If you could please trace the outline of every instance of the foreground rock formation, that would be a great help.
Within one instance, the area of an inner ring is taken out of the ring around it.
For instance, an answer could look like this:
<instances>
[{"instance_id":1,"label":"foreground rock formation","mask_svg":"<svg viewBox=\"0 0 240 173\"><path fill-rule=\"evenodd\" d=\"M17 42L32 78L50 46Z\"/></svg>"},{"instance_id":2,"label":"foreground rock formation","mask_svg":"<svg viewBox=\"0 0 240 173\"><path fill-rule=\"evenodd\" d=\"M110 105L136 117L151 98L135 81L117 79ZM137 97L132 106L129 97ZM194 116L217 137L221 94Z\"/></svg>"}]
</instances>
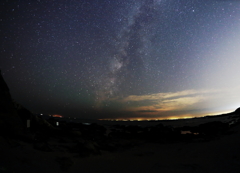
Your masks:
<instances>
[{"instance_id":1,"label":"foreground rock formation","mask_svg":"<svg viewBox=\"0 0 240 173\"><path fill-rule=\"evenodd\" d=\"M18 115L17 111L14 106L9 90L9 89L1 74L1 70L0 72L0 130L1 128L0 133L2 133L2 135L18 135L23 133L23 124L19 116Z\"/></svg>"},{"instance_id":2,"label":"foreground rock formation","mask_svg":"<svg viewBox=\"0 0 240 173\"><path fill-rule=\"evenodd\" d=\"M16 102L12 99L9 89L0 72L0 134L8 138L23 137L28 138L26 133L27 127L27 120L31 120L31 128L27 129L33 131L31 132L42 131L47 131L54 128L52 125L42 118L37 116L33 114L27 109Z\"/></svg>"}]
</instances>

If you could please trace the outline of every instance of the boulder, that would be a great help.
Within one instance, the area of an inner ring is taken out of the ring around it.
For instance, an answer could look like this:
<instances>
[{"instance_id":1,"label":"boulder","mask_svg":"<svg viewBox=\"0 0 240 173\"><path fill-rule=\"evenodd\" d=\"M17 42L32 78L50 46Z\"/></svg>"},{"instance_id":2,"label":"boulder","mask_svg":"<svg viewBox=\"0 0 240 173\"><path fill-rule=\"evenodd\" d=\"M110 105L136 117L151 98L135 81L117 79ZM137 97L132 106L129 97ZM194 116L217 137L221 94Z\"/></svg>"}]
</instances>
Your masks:
<instances>
[{"instance_id":1,"label":"boulder","mask_svg":"<svg viewBox=\"0 0 240 173\"><path fill-rule=\"evenodd\" d=\"M67 157L57 157L56 160L59 164L62 171L68 171L70 168L74 163L74 162L71 158Z\"/></svg>"},{"instance_id":2,"label":"boulder","mask_svg":"<svg viewBox=\"0 0 240 173\"><path fill-rule=\"evenodd\" d=\"M90 154L96 155L100 155L101 153L99 149L100 148L98 144L96 142L92 141L85 140L80 142L79 142L74 146L70 148L69 149L70 152L74 153L78 153L80 157L86 157L92 155Z\"/></svg>"},{"instance_id":3,"label":"boulder","mask_svg":"<svg viewBox=\"0 0 240 173\"><path fill-rule=\"evenodd\" d=\"M0 72L0 135L6 136L11 137L9 136L19 135L23 133L23 124L19 116L18 115L17 111L14 106L11 95L10 94L9 89L6 83L1 74L1 70Z\"/></svg>"},{"instance_id":4,"label":"boulder","mask_svg":"<svg viewBox=\"0 0 240 173\"><path fill-rule=\"evenodd\" d=\"M40 142L36 142L33 144L33 148L40 151L49 152L53 151L49 145L47 144L49 143Z\"/></svg>"}]
</instances>

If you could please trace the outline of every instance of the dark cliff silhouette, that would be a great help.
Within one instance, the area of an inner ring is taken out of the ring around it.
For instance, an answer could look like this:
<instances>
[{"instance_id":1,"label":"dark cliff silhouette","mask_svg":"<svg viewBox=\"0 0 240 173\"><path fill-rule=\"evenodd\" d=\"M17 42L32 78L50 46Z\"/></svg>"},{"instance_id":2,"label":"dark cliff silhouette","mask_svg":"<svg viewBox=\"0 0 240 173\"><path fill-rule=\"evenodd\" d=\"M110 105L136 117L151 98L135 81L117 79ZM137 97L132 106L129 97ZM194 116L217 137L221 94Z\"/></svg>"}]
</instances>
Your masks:
<instances>
[{"instance_id":1,"label":"dark cliff silhouette","mask_svg":"<svg viewBox=\"0 0 240 173\"><path fill-rule=\"evenodd\" d=\"M0 134L5 135L17 135L22 133L23 131L23 124L19 116L18 115L17 111L14 106L9 90L9 89L5 81L2 76L1 71L0 72L0 130Z\"/></svg>"},{"instance_id":2,"label":"dark cliff silhouette","mask_svg":"<svg viewBox=\"0 0 240 173\"><path fill-rule=\"evenodd\" d=\"M238 114L239 116L240 114L240 108L239 108L237 109L236 109L234 113Z\"/></svg>"}]
</instances>

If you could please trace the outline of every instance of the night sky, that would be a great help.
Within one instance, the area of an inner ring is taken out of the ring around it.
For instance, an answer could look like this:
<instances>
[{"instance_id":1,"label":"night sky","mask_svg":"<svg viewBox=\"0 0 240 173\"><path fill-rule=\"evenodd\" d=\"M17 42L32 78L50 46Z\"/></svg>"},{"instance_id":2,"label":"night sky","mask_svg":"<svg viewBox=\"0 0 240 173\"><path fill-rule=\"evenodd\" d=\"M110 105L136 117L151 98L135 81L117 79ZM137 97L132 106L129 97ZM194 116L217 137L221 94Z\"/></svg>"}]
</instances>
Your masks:
<instances>
[{"instance_id":1,"label":"night sky","mask_svg":"<svg viewBox=\"0 0 240 173\"><path fill-rule=\"evenodd\" d=\"M126 119L147 119L193 117L222 113L236 110L240 105L240 1L216 0L20 0L16 1L4 0L1 3L0 28L0 67L3 76L9 87L13 99L34 113L57 114L82 118L109 119L119 118Z\"/></svg>"}]
</instances>

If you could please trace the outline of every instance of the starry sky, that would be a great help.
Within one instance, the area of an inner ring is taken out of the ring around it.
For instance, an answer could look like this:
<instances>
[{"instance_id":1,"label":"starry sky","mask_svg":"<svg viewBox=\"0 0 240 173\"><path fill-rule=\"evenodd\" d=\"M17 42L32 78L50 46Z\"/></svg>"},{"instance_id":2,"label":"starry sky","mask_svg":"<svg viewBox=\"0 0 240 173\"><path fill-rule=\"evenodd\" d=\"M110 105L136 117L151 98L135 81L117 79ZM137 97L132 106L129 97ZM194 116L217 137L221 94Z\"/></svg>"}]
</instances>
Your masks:
<instances>
[{"instance_id":1,"label":"starry sky","mask_svg":"<svg viewBox=\"0 0 240 173\"><path fill-rule=\"evenodd\" d=\"M81 118L98 119L156 119L190 117L196 117L206 115L212 115L236 110L240 105L240 1L225 0L104 0L4 0L1 3L0 18L0 67L2 74L10 89L11 95L14 100L35 113L58 114L65 116L73 116Z\"/></svg>"}]
</instances>

